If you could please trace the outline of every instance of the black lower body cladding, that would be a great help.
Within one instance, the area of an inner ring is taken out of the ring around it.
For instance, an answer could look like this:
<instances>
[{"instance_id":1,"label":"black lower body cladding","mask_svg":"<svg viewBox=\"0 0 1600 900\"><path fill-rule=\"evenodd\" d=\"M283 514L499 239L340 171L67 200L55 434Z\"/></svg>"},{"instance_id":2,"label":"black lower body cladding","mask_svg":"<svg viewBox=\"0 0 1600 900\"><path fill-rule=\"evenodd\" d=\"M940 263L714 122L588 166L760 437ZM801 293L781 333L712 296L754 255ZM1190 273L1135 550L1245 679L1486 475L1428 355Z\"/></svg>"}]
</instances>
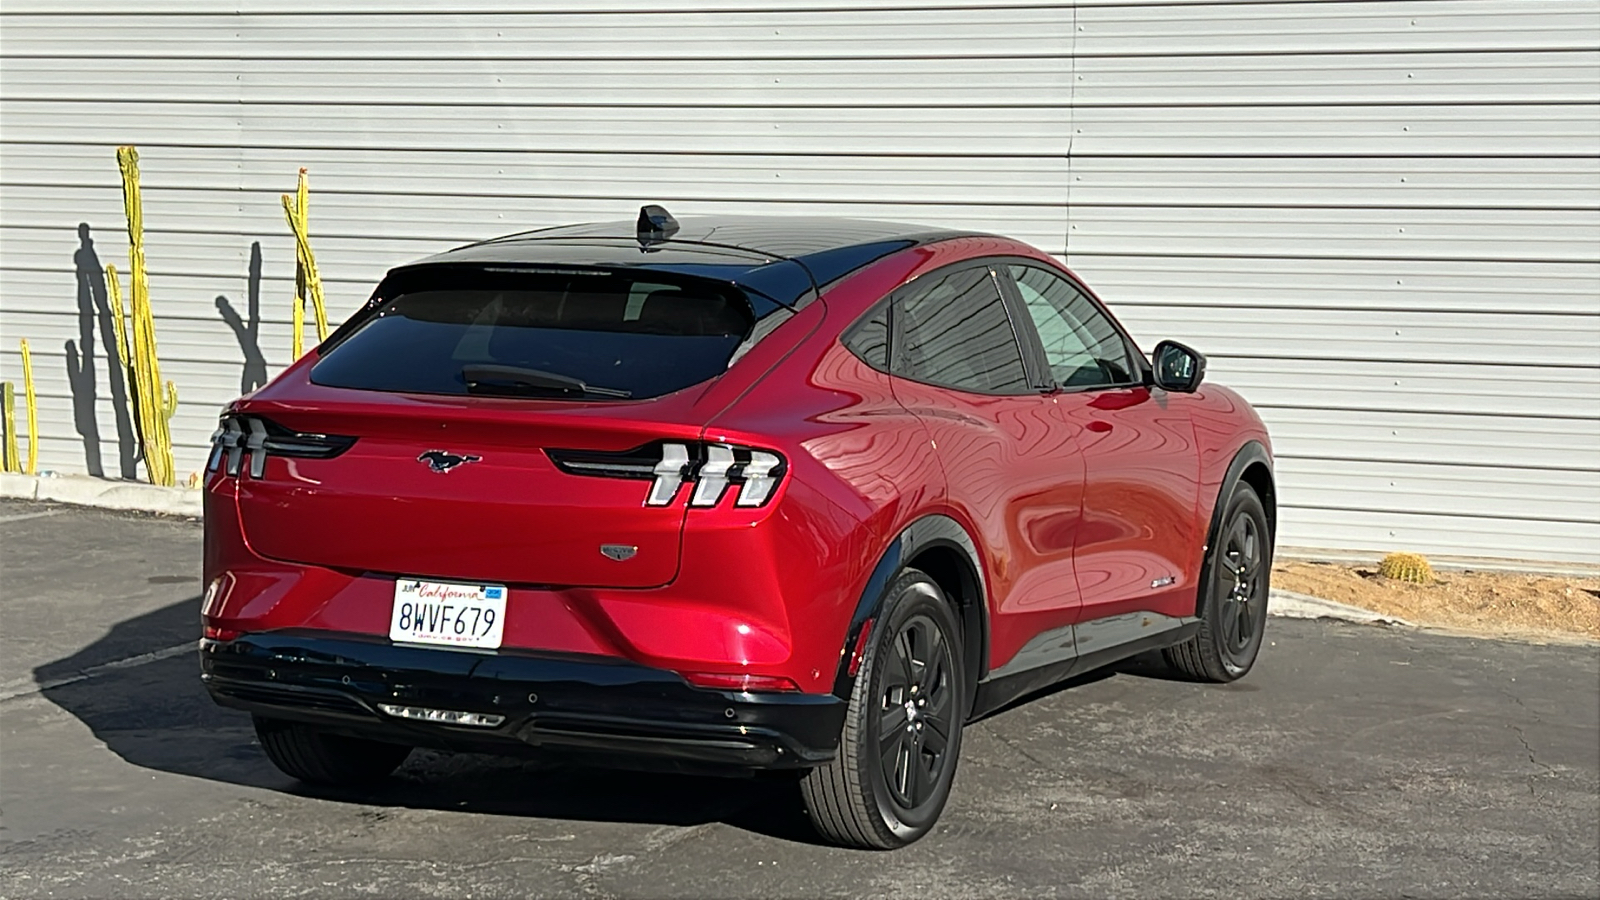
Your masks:
<instances>
[{"instance_id":1,"label":"black lower body cladding","mask_svg":"<svg viewBox=\"0 0 1600 900\"><path fill-rule=\"evenodd\" d=\"M217 703L270 718L307 723L350 736L451 750L510 754L579 752L592 761L624 767L738 773L755 770L808 768L833 758L844 714L844 702L831 695L721 691L694 688L673 672L597 657L519 653L488 654L399 645L363 636L287 631L243 636L229 641L204 640L200 650L203 680ZM465 725L405 718L383 711L382 705L410 710L476 713L494 725Z\"/></svg>"}]
</instances>

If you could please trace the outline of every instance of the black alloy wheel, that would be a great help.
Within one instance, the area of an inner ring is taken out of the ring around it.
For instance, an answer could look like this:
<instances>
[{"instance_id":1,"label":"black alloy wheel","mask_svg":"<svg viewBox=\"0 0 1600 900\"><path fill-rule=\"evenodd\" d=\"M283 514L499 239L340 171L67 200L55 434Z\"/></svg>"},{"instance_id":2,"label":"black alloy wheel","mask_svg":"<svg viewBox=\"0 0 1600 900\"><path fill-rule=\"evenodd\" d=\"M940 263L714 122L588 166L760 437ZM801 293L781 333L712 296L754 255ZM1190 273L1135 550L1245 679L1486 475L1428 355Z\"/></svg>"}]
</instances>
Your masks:
<instances>
[{"instance_id":1,"label":"black alloy wheel","mask_svg":"<svg viewBox=\"0 0 1600 900\"><path fill-rule=\"evenodd\" d=\"M1201 681L1230 682L1246 675L1258 657L1266 622L1273 540L1262 503L1249 484L1239 483L1231 491L1210 553L1208 577L1199 606L1200 630L1192 638L1163 652L1168 663L1183 675Z\"/></svg>"},{"instance_id":2,"label":"black alloy wheel","mask_svg":"<svg viewBox=\"0 0 1600 900\"><path fill-rule=\"evenodd\" d=\"M855 680L836 758L806 774L800 786L812 823L822 837L836 844L865 849L892 849L914 842L933 828L949 796L958 761L963 724L969 705L960 628L956 613L936 582L918 570L906 569L890 584L868 640L865 656Z\"/></svg>"},{"instance_id":3,"label":"black alloy wheel","mask_svg":"<svg viewBox=\"0 0 1600 900\"><path fill-rule=\"evenodd\" d=\"M883 778L893 800L903 808L914 809L928 802L949 759L949 739L954 728L956 687L952 683L954 663L949 645L937 625L927 615L918 615L904 624L890 646L891 652L884 662L879 688L880 712L878 740Z\"/></svg>"},{"instance_id":4,"label":"black alloy wheel","mask_svg":"<svg viewBox=\"0 0 1600 900\"><path fill-rule=\"evenodd\" d=\"M1254 520L1249 515L1241 514L1236 516L1223 542L1215 575L1216 581L1213 590L1221 596L1218 619L1224 662L1242 672L1252 665L1264 623L1267 599L1262 574L1264 539Z\"/></svg>"}]
</instances>

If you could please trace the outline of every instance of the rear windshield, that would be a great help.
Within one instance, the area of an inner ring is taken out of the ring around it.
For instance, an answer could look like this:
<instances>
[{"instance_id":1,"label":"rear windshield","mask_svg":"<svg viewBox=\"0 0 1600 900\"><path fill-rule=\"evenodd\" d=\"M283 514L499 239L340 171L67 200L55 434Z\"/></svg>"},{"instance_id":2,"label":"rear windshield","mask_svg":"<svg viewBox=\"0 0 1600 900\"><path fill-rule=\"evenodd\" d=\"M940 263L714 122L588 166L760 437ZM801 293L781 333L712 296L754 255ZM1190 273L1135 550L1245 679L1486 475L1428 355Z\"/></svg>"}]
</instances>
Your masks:
<instances>
[{"instance_id":1,"label":"rear windshield","mask_svg":"<svg viewBox=\"0 0 1600 900\"><path fill-rule=\"evenodd\" d=\"M722 373L755 324L749 301L734 288L696 279L670 281L654 273L524 272L456 272L437 272L401 281L396 292L313 367L310 380L320 385L356 389L437 394L473 394L595 400L655 397L703 382Z\"/></svg>"}]
</instances>

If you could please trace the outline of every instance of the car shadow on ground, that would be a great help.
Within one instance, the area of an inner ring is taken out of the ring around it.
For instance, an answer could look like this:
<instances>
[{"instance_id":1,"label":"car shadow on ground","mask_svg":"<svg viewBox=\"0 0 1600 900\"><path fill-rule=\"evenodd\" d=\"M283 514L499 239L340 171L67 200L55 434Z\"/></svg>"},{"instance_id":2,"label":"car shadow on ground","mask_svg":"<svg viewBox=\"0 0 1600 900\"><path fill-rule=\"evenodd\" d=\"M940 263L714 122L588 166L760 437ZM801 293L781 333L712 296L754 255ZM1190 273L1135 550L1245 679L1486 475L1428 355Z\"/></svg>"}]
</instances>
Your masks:
<instances>
[{"instance_id":1,"label":"car shadow on ground","mask_svg":"<svg viewBox=\"0 0 1600 900\"><path fill-rule=\"evenodd\" d=\"M109 749L131 764L153 770L340 802L525 817L688 826L716 822L783 839L812 843L818 840L810 827L793 778L728 778L591 769L556 762L418 750L388 783L374 790L335 790L306 786L278 772L262 754L248 715L214 705L199 680L197 655L188 651L135 665L106 665L193 642L198 626L198 597L119 623L97 642L70 656L38 667L33 674L45 697L86 724ZM1020 701L1034 699L1116 674L1104 669ZM1129 673L1165 677L1157 660L1129 661Z\"/></svg>"}]
</instances>

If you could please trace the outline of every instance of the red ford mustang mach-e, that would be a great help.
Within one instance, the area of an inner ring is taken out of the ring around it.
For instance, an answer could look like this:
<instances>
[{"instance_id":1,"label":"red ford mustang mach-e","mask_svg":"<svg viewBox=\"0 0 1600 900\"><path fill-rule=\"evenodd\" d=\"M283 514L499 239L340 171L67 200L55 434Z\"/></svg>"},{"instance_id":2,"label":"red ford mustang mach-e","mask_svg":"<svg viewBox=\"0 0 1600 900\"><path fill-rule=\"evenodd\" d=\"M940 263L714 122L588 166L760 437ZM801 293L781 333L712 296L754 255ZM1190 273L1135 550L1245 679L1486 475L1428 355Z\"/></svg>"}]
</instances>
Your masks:
<instances>
[{"instance_id":1,"label":"red ford mustang mach-e","mask_svg":"<svg viewBox=\"0 0 1600 900\"><path fill-rule=\"evenodd\" d=\"M1155 648L1191 679L1227 682L1248 672L1262 643L1275 517L1273 467L1263 423L1236 393L1202 382L1204 358L1178 343L1159 343L1149 361L1089 290L1048 255L1004 237L873 222L786 218L676 219L647 206L637 222L555 228L472 244L389 272L359 313L270 384L229 406L214 439L206 483L203 679L217 702L252 712L265 754L291 777L353 785L387 777L415 746L509 753L578 753L586 763L737 773L793 769L817 830L840 844L889 849L929 831L950 793L965 723L1070 675Z\"/></svg>"}]
</instances>

